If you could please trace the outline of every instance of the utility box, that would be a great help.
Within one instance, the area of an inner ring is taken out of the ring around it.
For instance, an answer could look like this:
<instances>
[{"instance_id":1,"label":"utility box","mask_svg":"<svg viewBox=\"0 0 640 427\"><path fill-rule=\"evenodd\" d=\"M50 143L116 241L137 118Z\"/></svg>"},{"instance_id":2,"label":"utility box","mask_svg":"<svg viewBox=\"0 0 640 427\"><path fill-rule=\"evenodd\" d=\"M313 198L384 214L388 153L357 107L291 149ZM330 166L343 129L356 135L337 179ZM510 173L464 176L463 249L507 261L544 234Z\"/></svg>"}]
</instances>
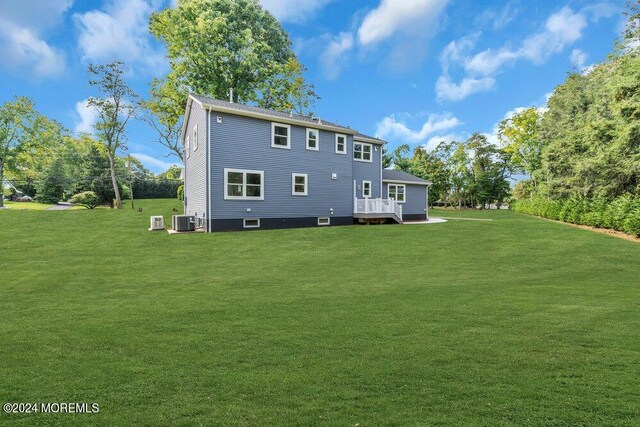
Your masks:
<instances>
[{"instance_id":1,"label":"utility box","mask_svg":"<svg viewBox=\"0 0 640 427\"><path fill-rule=\"evenodd\" d=\"M164 220L163 216L151 216L150 221L150 231L163 230L164 230Z\"/></svg>"},{"instance_id":2,"label":"utility box","mask_svg":"<svg viewBox=\"0 0 640 427\"><path fill-rule=\"evenodd\" d=\"M172 227L175 231L180 232L186 232L195 230L195 217L191 215L174 215L172 218Z\"/></svg>"}]
</instances>

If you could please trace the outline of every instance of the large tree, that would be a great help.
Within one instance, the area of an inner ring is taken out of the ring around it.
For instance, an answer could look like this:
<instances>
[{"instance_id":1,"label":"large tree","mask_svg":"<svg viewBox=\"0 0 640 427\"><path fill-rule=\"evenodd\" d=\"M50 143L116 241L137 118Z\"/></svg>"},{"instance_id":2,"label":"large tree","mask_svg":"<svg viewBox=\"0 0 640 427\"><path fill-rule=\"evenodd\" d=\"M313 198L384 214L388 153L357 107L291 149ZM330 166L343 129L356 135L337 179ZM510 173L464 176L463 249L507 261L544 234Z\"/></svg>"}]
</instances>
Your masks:
<instances>
[{"instance_id":1,"label":"large tree","mask_svg":"<svg viewBox=\"0 0 640 427\"><path fill-rule=\"evenodd\" d=\"M155 12L150 19L150 31L159 40L166 44L171 69L167 76L152 82L151 99L144 104L156 117L153 123L160 137L160 142L182 160L182 151L179 141L181 122L187 96L191 92L226 100L233 91L233 102L254 103L262 107L285 111L293 110L301 114L310 114L314 102L317 98L313 86L306 83L302 75L305 69L295 58L289 37L275 17L261 7L258 0L178 0L176 8Z\"/></svg>"},{"instance_id":2,"label":"large tree","mask_svg":"<svg viewBox=\"0 0 640 427\"><path fill-rule=\"evenodd\" d=\"M518 171L526 173L531 179L534 187L538 185L538 174L541 169L543 141L540 137L540 125L543 114L538 108L528 108L504 120L499 124L498 136L511 163Z\"/></svg>"},{"instance_id":3,"label":"large tree","mask_svg":"<svg viewBox=\"0 0 640 427\"><path fill-rule=\"evenodd\" d=\"M16 97L13 101L7 102L0 107L0 186L3 190L5 169L15 169L17 165L17 160L21 153L28 149L28 144L30 140L27 136L37 115L35 110L33 101L25 97ZM3 207L3 199L0 192L0 207Z\"/></svg>"},{"instance_id":4,"label":"large tree","mask_svg":"<svg viewBox=\"0 0 640 427\"><path fill-rule=\"evenodd\" d=\"M122 208L121 197L116 170L116 163L117 153L126 150L126 125L133 116L136 110L137 95L127 84L123 78L124 66L122 62L116 61L105 65L89 65L88 71L95 78L89 81L90 85L97 88L100 93L100 97L92 97L88 99L88 105L96 110L98 114L98 120L95 126L97 138L103 145L108 158L112 184L117 208Z\"/></svg>"}]
</instances>

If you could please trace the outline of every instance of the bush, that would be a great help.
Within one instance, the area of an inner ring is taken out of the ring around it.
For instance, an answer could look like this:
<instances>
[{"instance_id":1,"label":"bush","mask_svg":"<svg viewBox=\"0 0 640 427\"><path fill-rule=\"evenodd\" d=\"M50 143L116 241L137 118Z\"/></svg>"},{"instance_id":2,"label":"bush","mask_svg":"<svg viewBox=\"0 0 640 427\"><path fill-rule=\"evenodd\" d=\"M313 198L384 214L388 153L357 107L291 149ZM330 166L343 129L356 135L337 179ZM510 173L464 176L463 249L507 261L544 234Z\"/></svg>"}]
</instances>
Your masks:
<instances>
[{"instance_id":1,"label":"bush","mask_svg":"<svg viewBox=\"0 0 640 427\"><path fill-rule=\"evenodd\" d=\"M640 209L636 209L627 216L624 222L624 231L629 234L640 237Z\"/></svg>"},{"instance_id":2,"label":"bush","mask_svg":"<svg viewBox=\"0 0 640 427\"><path fill-rule=\"evenodd\" d=\"M94 209L99 203L99 198L95 192L89 191L79 193L71 197L71 202L77 204L84 206L89 209Z\"/></svg>"},{"instance_id":3,"label":"bush","mask_svg":"<svg viewBox=\"0 0 640 427\"><path fill-rule=\"evenodd\" d=\"M177 199L183 201L184 201L184 185L180 185L177 190Z\"/></svg>"},{"instance_id":4,"label":"bush","mask_svg":"<svg viewBox=\"0 0 640 427\"><path fill-rule=\"evenodd\" d=\"M589 200L579 196L572 196L564 201L552 200L539 196L527 199L516 200L511 203L511 209L517 212L553 219L576 224L608 228L640 236L640 197L627 194L611 201L599 198Z\"/></svg>"}]
</instances>

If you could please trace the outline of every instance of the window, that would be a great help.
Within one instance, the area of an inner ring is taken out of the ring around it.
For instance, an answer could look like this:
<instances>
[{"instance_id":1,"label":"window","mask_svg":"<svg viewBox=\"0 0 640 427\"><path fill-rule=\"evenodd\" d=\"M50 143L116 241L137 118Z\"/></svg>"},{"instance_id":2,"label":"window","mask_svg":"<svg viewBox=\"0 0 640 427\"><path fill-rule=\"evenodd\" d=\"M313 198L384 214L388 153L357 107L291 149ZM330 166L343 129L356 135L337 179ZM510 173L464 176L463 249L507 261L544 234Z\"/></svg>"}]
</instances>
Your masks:
<instances>
[{"instance_id":1,"label":"window","mask_svg":"<svg viewBox=\"0 0 640 427\"><path fill-rule=\"evenodd\" d=\"M363 181L362 184L362 194L364 198L368 198L371 197L371 181Z\"/></svg>"},{"instance_id":2,"label":"window","mask_svg":"<svg viewBox=\"0 0 640 427\"><path fill-rule=\"evenodd\" d=\"M196 125L193 130L193 142L194 150L195 152L198 148L198 129L197 125Z\"/></svg>"},{"instance_id":3,"label":"window","mask_svg":"<svg viewBox=\"0 0 640 427\"><path fill-rule=\"evenodd\" d=\"M330 225L330 218L328 217L319 217L318 220L318 226L329 225Z\"/></svg>"},{"instance_id":4,"label":"window","mask_svg":"<svg viewBox=\"0 0 640 427\"><path fill-rule=\"evenodd\" d=\"M244 219L243 222L243 228L260 228L260 219Z\"/></svg>"},{"instance_id":5,"label":"window","mask_svg":"<svg viewBox=\"0 0 640 427\"><path fill-rule=\"evenodd\" d=\"M282 124L272 123L272 141L271 146L275 148L281 148L290 149L290 126Z\"/></svg>"},{"instance_id":6,"label":"window","mask_svg":"<svg viewBox=\"0 0 640 427\"><path fill-rule=\"evenodd\" d=\"M188 134L186 137L185 145L185 149L186 157L189 158L190 156L190 138Z\"/></svg>"},{"instance_id":7,"label":"window","mask_svg":"<svg viewBox=\"0 0 640 427\"><path fill-rule=\"evenodd\" d=\"M388 197L395 200L399 203L404 203L405 201L405 185L395 184L389 184L388 187Z\"/></svg>"},{"instance_id":8,"label":"window","mask_svg":"<svg viewBox=\"0 0 640 427\"><path fill-rule=\"evenodd\" d=\"M292 195L297 196L308 196L308 174L292 173Z\"/></svg>"},{"instance_id":9,"label":"window","mask_svg":"<svg viewBox=\"0 0 640 427\"><path fill-rule=\"evenodd\" d=\"M264 172L260 171L229 169L224 169L225 200L264 200L263 185Z\"/></svg>"},{"instance_id":10,"label":"window","mask_svg":"<svg viewBox=\"0 0 640 427\"><path fill-rule=\"evenodd\" d=\"M346 154L346 135L339 134L335 134L335 152L338 154Z\"/></svg>"},{"instance_id":11,"label":"window","mask_svg":"<svg viewBox=\"0 0 640 427\"><path fill-rule=\"evenodd\" d=\"M354 143L354 147L353 156L354 160L372 162L371 156L372 148L371 144L359 143Z\"/></svg>"},{"instance_id":12,"label":"window","mask_svg":"<svg viewBox=\"0 0 640 427\"><path fill-rule=\"evenodd\" d=\"M307 129L306 132L307 133L306 140L306 148L309 150L313 150L318 151L319 149L319 131L315 129Z\"/></svg>"}]
</instances>

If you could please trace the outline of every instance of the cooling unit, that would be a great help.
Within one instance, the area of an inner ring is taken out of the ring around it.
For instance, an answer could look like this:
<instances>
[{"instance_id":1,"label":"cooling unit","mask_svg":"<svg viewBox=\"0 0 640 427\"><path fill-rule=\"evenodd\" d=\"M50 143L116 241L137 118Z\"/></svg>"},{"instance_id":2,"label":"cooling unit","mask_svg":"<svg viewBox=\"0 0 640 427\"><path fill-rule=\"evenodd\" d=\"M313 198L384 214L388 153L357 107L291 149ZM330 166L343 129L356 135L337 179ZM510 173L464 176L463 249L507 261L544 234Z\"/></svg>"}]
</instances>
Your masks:
<instances>
[{"instance_id":1,"label":"cooling unit","mask_svg":"<svg viewBox=\"0 0 640 427\"><path fill-rule=\"evenodd\" d=\"M175 231L180 232L195 231L195 217L190 215L174 215L172 218L172 227Z\"/></svg>"},{"instance_id":2,"label":"cooling unit","mask_svg":"<svg viewBox=\"0 0 640 427\"><path fill-rule=\"evenodd\" d=\"M164 220L163 216L151 216L150 221L150 229L151 231L158 230L163 230L164 228Z\"/></svg>"}]
</instances>

